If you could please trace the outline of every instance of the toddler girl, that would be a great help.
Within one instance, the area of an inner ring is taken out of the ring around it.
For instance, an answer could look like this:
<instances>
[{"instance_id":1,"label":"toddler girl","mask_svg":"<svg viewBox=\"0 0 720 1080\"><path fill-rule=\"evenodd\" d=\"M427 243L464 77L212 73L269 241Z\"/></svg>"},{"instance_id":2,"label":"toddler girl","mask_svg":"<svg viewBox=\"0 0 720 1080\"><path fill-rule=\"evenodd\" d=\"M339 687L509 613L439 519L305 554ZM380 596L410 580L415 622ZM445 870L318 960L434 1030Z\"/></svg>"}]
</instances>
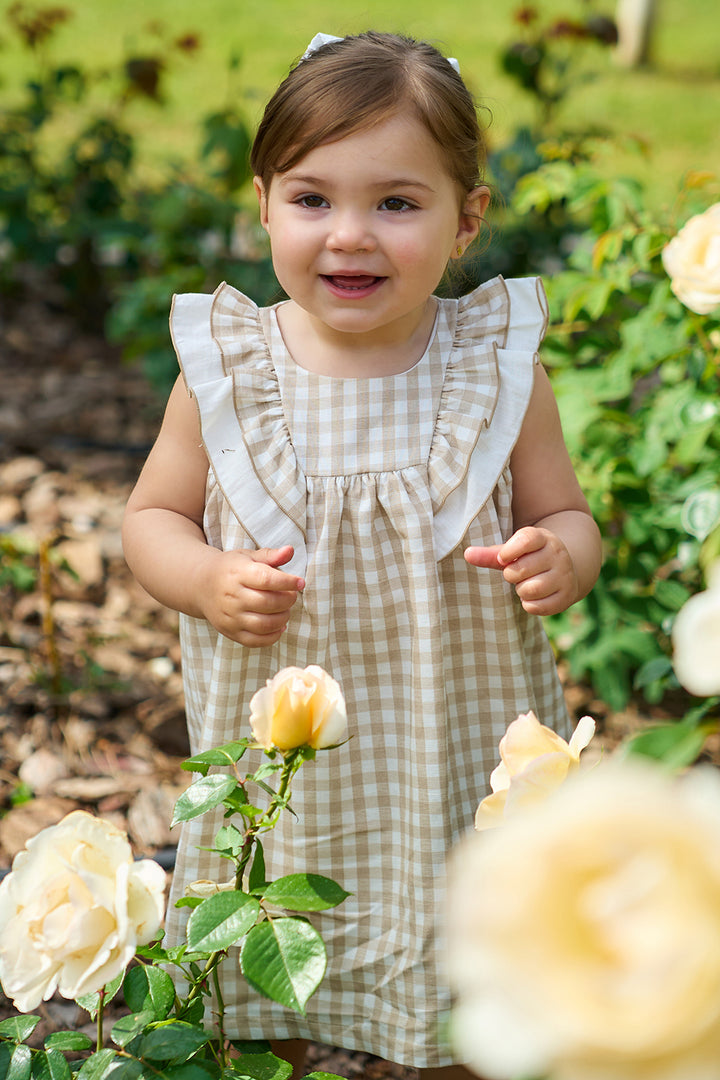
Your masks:
<instances>
[{"instance_id":1,"label":"toddler girl","mask_svg":"<svg viewBox=\"0 0 720 1080\"><path fill-rule=\"evenodd\" d=\"M226 1030L239 1037L322 1041L431 1071L454 1063L443 1025L450 1003L443 973L444 863L448 850L471 824L508 721L529 710L562 731L568 723L553 656L538 616L563 610L586 594L596 580L600 559L599 538L565 450L553 393L536 357L547 319L543 292L538 280L490 281L457 302L433 296L450 259L459 259L477 235L490 196L479 175L481 143L473 101L455 67L430 45L373 31L327 42L301 59L268 103L251 155L261 221L270 238L274 268L289 300L263 310L225 283L214 294L176 297L170 322L182 372L172 393L160 434L128 504L124 534L128 563L154 597L180 611L186 700L193 753L247 733L250 696L283 666L319 664L342 684L354 739L301 773L292 802L299 819L276 828L266 851L272 877L298 870L335 877L353 896L314 920L328 947L329 971L302 1017L248 990L231 962L223 965ZM227 877L221 862L204 851L220 823L206 815L185 827L175 882ZM290 1059L302 1043L278 1049Z\"/></svg>"}]
</instances>

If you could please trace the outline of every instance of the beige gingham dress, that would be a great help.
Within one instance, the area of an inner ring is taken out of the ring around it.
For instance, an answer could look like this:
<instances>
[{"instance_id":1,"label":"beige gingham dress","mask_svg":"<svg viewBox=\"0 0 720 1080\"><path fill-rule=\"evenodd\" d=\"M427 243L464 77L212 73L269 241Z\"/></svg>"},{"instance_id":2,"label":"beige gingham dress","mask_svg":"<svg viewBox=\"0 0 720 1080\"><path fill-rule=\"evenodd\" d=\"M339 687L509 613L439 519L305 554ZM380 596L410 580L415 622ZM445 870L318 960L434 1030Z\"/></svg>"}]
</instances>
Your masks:
<instances>
[{"instance_id":1,"label":"beige gingham dress","mask_svg":"<svg viewBox=\"0 0 720 1080\"><path fill-rule=\"evenodd\" d=\"M249 699L267 679L285 666L319 664L338 680L346 697L351 741L304 766L293 784L293 810L264 844L269 877L302 870L330 876L354 895L334 910L312 917L328 947L328 972L303 1017L265 999L245 984L232 957L223 966L226 1031L248 1039L305 1037L421 1068L453 1063L444 1028L450 1001L443 972L444 863L449 848L472 823L506 727L518 714L532 708L543 722L566 732L567 716L553 656L539 619L527 615L500 573L467 566L463 548L500 542L512 533L510 457L529 399L547 311L540 281L496 279L461 300L439 300L435 329L425 354L409 372L377 379L335 379L297 367L282 342L275 308L260 309L226 283L212 296L192 294L175 298L172 320L174 341L188 387L196 399L210 465L204 525L209 544L222 548L295 546L291 568L308 582L280 641L266 649L247 649L220 635L207 622L183 616L181 628L188 723L194 753L248 734ZM199 849L211 842L222 820L208 814L183 828L175 877L175 895L194 879L228 880L230 865ZM184 911L170 915L169 936L177 935Z\"/></svg>"}]
</instances>

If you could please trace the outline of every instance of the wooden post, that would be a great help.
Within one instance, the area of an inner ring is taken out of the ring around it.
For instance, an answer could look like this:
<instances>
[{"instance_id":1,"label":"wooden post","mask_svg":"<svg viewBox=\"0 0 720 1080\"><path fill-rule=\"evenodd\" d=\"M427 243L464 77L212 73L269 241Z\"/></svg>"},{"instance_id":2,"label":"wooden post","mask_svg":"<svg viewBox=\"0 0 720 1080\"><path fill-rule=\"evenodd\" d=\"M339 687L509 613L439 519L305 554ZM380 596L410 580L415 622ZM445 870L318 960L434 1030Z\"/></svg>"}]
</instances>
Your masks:
<instances>
[{"instance_id":1,"label":"wooden post","mask_svg":"<svg viewBox=\"0 0 720 1080\"><path fill-rule=\"evenodd\" d=\"M619 39L615 55L618 64L624 67L633 68L648 63L650 57L652 33L654 25L657 5L656 0L617 0L616 17Z\"/></svg>"}]
</instances>

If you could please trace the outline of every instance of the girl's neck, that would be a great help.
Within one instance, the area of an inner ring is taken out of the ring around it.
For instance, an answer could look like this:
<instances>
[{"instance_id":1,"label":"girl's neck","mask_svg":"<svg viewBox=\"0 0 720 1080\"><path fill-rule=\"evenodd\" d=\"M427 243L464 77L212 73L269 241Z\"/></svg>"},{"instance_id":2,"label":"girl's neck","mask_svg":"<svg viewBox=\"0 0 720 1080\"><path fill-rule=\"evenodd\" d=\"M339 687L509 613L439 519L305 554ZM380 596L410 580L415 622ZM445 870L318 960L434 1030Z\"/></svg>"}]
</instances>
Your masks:
<instances>
[{"instance_id":1,"label":"girl's neck","mask_svg":"<svg viewBox=\"0 0 720 1080\"><path fill-rule=\"evenodd\" d=\"M437 309L437 301L432 295L421 307L391 327L384 326L380 332L358 333L347 333L331 327L314 317L291 300L278 306L277 311L278 324L287 350L297 365L313 373L338 378L369 378L391 376L407 371L416 365L425 353L433 331Z\"/></svg>"}]
</instances>

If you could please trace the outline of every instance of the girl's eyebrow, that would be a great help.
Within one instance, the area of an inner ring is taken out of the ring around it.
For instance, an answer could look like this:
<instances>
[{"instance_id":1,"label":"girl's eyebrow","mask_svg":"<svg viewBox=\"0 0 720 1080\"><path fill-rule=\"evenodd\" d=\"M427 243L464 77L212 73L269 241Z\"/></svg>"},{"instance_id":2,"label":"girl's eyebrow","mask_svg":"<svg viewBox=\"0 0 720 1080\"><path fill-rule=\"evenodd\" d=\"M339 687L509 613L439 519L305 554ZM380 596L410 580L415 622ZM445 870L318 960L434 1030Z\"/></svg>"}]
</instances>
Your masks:
<instances>
[{"instance_id":1,"label":"girl's eyebrow","mask_svg":"<svg viewBox=\"0 0 720 1080\"><path fill-rule=\"evenodd\" d=\"M421 189L431 192L435 190L432 186L418 179L401 177L389 177L373 183L369 186L379 190L403 188L412 188ZM299 183L309 187L325 187L334 182L325 178L320 178L307 175L300 175L289 172L280 175L279 179L281 184Z\"/></svg>"}]
</instances>

